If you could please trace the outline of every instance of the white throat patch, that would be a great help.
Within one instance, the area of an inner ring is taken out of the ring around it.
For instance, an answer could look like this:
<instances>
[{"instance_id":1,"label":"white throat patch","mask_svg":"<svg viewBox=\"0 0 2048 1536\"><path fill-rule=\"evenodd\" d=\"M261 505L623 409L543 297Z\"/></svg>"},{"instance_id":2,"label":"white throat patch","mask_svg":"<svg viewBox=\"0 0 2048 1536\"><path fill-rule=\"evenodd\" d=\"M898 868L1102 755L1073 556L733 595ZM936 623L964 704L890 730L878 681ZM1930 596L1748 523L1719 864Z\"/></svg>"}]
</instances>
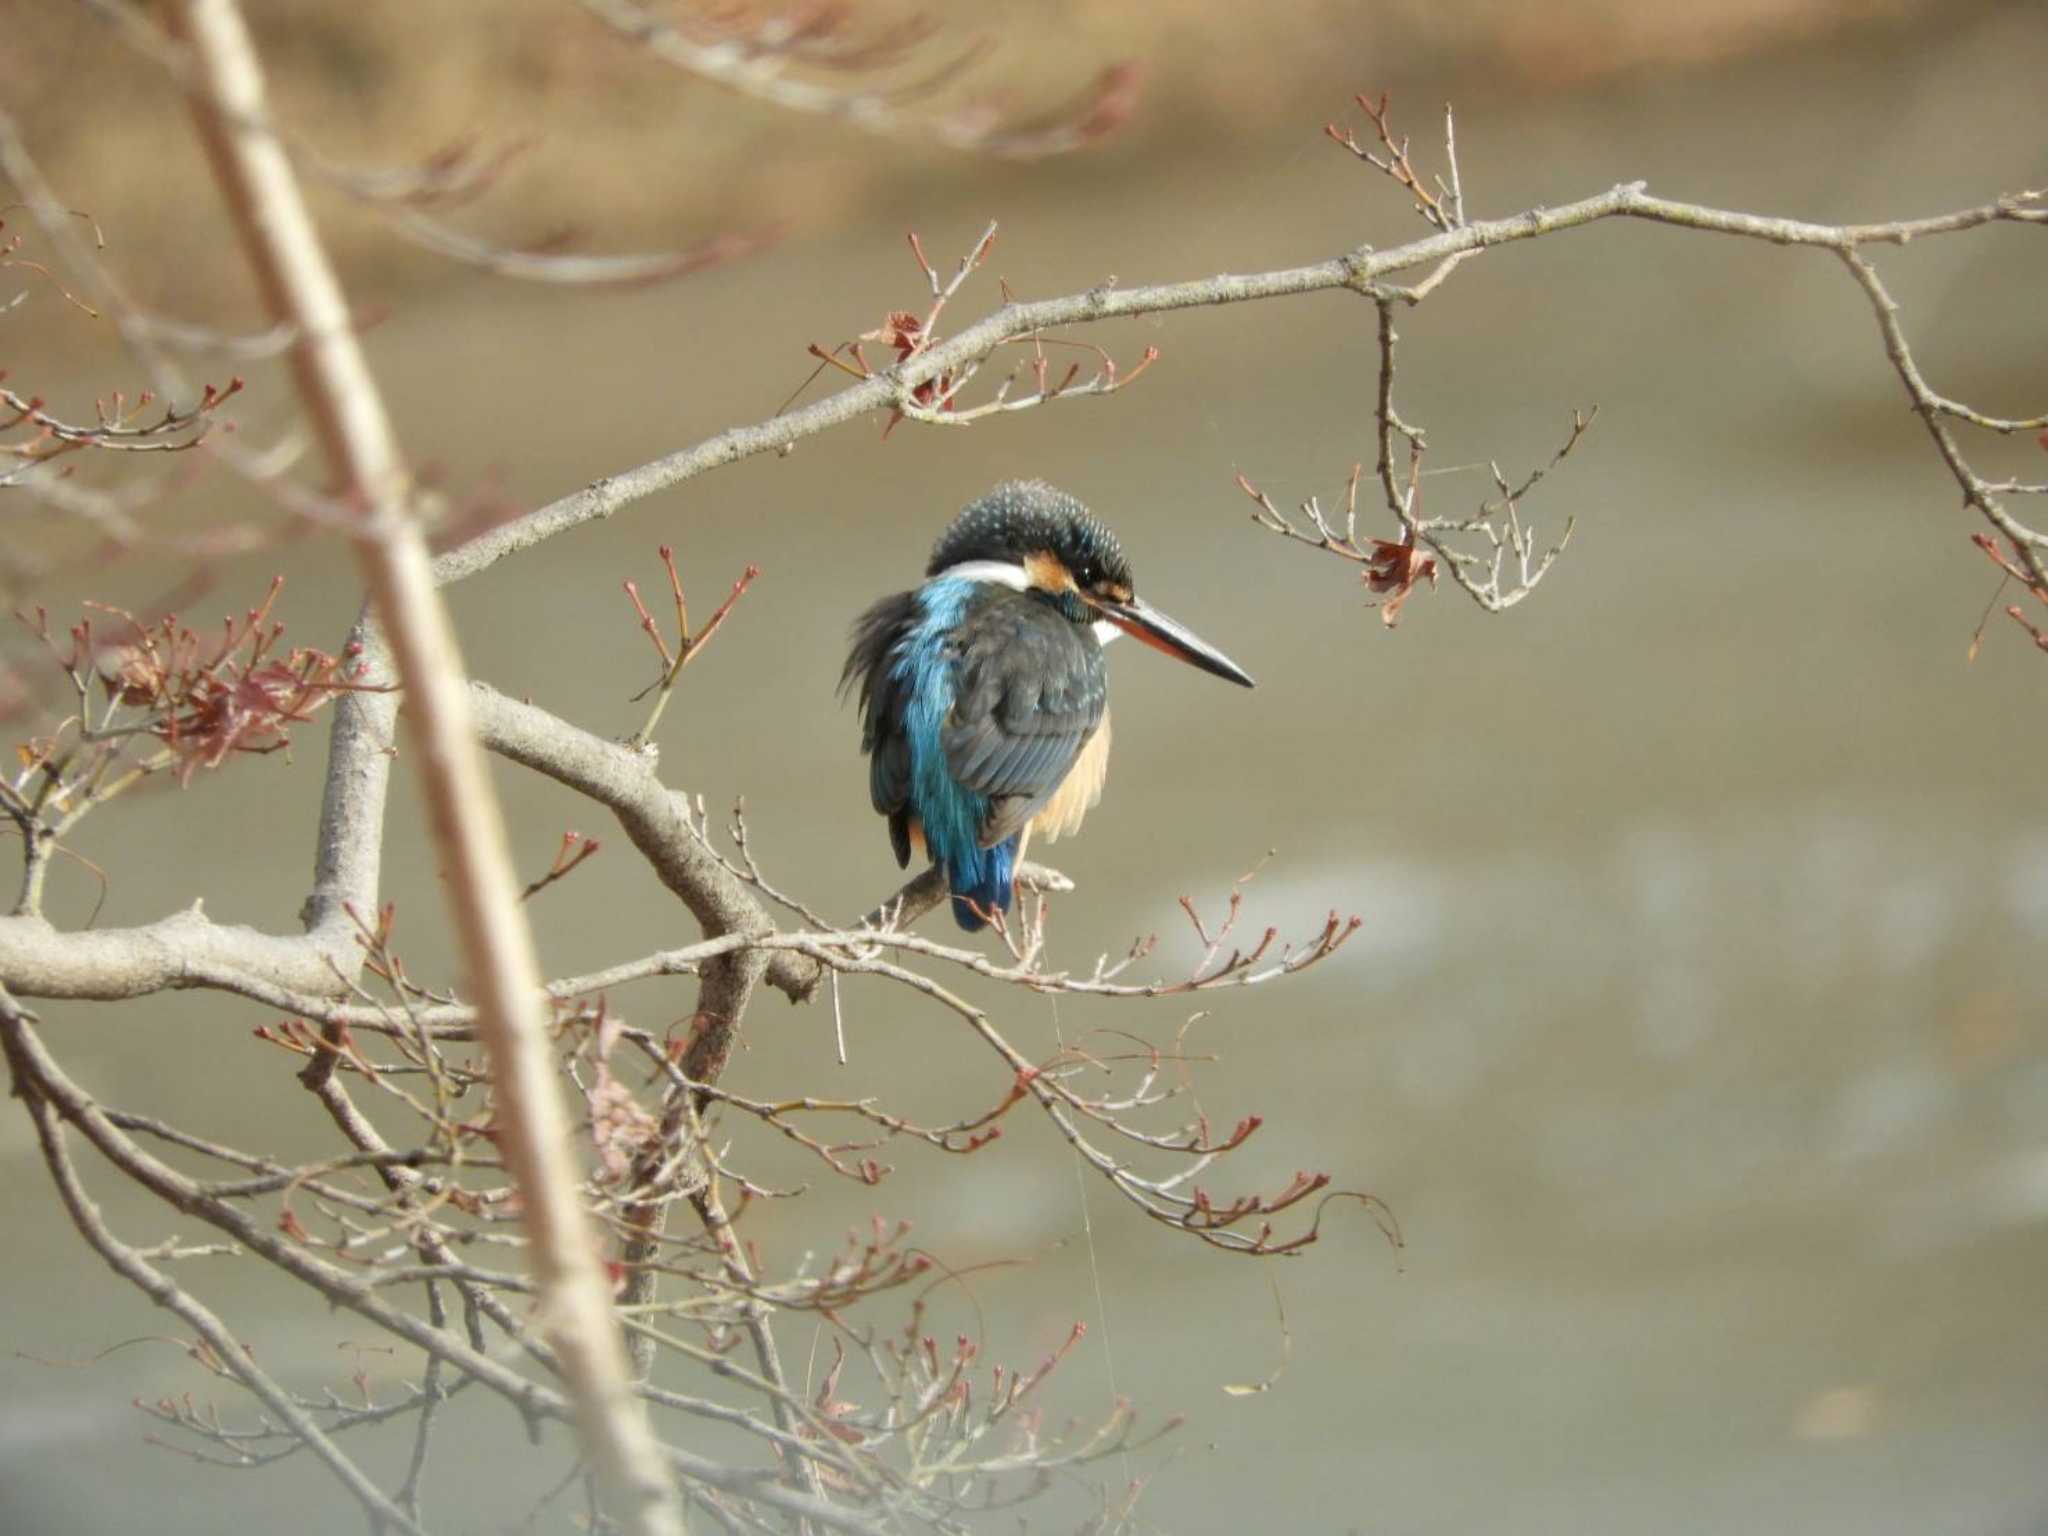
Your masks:
<instances>
[{"instance_id":1,"label":"white throat patch","mask_svg":"<svg viewBox=\"0 0 2048 1536\"><path fill-rule=\"evenodd\" d=\"M963 561L938 572L939 578L978 581L1006 586L1017 591L1028 591L1030 583L1024 567L1020 564L994 560Z\"/></svg>"}]
</instances>

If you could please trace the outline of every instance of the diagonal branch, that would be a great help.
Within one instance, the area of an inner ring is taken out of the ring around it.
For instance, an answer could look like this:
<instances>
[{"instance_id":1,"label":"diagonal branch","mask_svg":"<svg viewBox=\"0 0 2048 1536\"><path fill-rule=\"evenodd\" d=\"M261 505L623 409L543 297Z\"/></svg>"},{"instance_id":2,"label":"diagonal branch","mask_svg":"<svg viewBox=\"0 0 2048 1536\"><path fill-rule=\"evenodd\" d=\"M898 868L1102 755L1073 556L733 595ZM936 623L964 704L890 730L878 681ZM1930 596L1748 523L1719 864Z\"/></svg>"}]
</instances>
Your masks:
<instances>
[{"instance_id":1,"label":"diagonal branch","mask_svg":"<svg viewBox=\"0 0 2048 1536\"><path fill-rule=\"evenodd\" d=\"M488 751L540 773L611 809L629 838L664 884L690 908L709 940L732 934L766 933L772 927L762 906L692 830L687 796L661 783L653 755L589 733L535 706L515 701L482 683L469 684L470 705L480 742ZM766 979L796 1003L809 999L821 978L815 965L788 954L767 968ZM729 1015L733 999L713 995L702 1005Z\"/></svg>"},{"instance_id":2,"label":"diagonal branch","mask_svg":"<svg viewBox=\"0 0 2048 1536\"><path fill-rule=\"evenodd\" d=\"M585 1444L635 1536L672 1536L683 1529L678 1499L641 1405L633 1396L603 1274L593 1250L567 1150L568 1120L552 1070L537 956L520 905L502 818L470 726L461 663L445 610L434 591L423 532L409 509L410 479L346 306L279 139L264 126L264 84L253 44L234 0L187 0L170 11L171 30L191 49L200 89L190 98L198 131L275 321L295 324L301 339L291 354L297 382L343 500L360 516L357 546L406 694L437 844L443 859L457 929L476 985L497 1088L495 1122L500 1146L525 1196L525 1219L543 1292L542 1310L572 1386Z\"/></svg>"},{"instance_id":3,"label":"diagonal branch","mask_svg":"<svg viewBox=\"0 0 2048 1536\"><path fill-rule=\"evenodd\" d=\"M635 0L577 0L597 20L667 64L734 93L760 99L786 111L840 119L870 132L929 138L954 149L1014 159L1042 158L1078 150L1116 130L1129 118L1135 103L1139 71L1129 63L1110 66L1072 103L1043 124L1007 126L987 103L946 114L910 110L917 99L961 76L980 50L971 46L904 84L840 86L803 78L789 68L802 63L824 70L863 72L898 62L931 29L917 16L864 40L844 35L850 7L814 6L804 13L773 15L746 31L744 12L726 18L699 15L686 28Z\"/></svg>"},{"instance_id":4,"label":"diagonal branch","mask_svg":"<svg viewBox=\"0 0 2048 1536\"><path fill-rule=\"evenodd\" d=\"M775 451L876 410L894 409L921 385L986 358L998 348L1055 327L1320 292L1351 291L1373 299L1390 275L1492 248L1622 218L1772 243L1838 252L1970 230L1996 223L2048 224L2048 207L2032 192L1933 217L1880 224L1830 225L1737 212L1655 197L1636 181L1575 202L1495 220L1475 220L1384 251L1365 246L1311 265L1134 287L1103 287L1054 299L1009 303L934 346L803 408L715 436L590 485L438 556L434 574L444 584L467 579L505 558L718 467ZM2030 536L2045 547L2048 537Z\"/></svg>"}]
</instances>

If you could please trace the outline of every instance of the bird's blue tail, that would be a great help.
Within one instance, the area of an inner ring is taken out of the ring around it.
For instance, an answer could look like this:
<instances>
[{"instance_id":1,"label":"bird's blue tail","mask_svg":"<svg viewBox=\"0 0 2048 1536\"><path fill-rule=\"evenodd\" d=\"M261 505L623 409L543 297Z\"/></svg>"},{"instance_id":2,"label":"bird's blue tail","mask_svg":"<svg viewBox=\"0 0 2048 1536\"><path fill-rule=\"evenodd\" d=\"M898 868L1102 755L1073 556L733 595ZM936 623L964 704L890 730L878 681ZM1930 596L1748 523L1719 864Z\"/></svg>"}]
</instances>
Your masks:
<instances>
[{"instance_id":1,"label":"bird's blue tail","mask_svg":"<svg viewBox=\"0 0 2048 1536\"><path fill-rule=\"evenodd\" d=\"M1011 902L1020 838L1013 837L991 848L971 847L964 856L948 860L946 865L953 915L961 928L972 933L987 926L985 913L1006 912Z\"/></svg>"}]
</instances>

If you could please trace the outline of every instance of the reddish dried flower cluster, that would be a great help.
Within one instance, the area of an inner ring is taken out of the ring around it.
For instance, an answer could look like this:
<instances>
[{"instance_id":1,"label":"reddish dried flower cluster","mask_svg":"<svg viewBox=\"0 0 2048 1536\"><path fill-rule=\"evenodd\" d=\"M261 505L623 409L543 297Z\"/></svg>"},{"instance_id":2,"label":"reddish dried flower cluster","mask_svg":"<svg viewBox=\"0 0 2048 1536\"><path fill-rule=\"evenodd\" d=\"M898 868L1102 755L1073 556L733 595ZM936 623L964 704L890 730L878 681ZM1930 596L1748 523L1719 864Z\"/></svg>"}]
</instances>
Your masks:
<instances>
[{"instance_id":1,"label":"reddish dried flower cluster","mask_svg":"<svg viewBox=\"0 0 2048 1536\"><path fill-rule=\"evenodd\" d=\"M125 610L107 605L87 605L116 620L120 639L107 639L88 617L70 627L68 648L60 648L48 631L46 616L38 609L37 627L86 703L89 682L97 680L110 706L104 719L79 721L83 738L106 746L134 736L151 736L167 747L183 784L199 769L216 767L235 753L267 753L290 747L290 727L306 722L338 693L364 685L360 646L350 645L339 656L308 646L279 650L285 626L269 617L284 580L275 578L263 602L239 618L228 616L219 635L206 639L171 615L149 626Z\"/></svg>"}]
</instances>

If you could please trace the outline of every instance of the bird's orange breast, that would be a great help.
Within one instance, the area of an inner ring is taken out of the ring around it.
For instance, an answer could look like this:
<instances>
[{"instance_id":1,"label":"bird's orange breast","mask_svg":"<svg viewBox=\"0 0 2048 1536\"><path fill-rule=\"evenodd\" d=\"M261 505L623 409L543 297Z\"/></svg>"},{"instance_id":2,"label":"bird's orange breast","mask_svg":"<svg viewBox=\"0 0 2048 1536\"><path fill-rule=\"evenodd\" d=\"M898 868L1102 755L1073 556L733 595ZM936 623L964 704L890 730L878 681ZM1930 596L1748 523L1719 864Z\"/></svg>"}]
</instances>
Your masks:
<instances>
[{"instance_id":1,"label":"bird's orange breast","mask_svg":"<svg viewBox=\"0 0 2048 1536\"><path fill-rule=\"evenodd\" d=\"M1111 736L1111 719L1106 707L1099 727L1082 747L1072 768L1053 795L1028 825L1030 833L1049 842L1078 831L1086 815L1100 800L1106 778Z\"/></svg>"}]
</instances>

